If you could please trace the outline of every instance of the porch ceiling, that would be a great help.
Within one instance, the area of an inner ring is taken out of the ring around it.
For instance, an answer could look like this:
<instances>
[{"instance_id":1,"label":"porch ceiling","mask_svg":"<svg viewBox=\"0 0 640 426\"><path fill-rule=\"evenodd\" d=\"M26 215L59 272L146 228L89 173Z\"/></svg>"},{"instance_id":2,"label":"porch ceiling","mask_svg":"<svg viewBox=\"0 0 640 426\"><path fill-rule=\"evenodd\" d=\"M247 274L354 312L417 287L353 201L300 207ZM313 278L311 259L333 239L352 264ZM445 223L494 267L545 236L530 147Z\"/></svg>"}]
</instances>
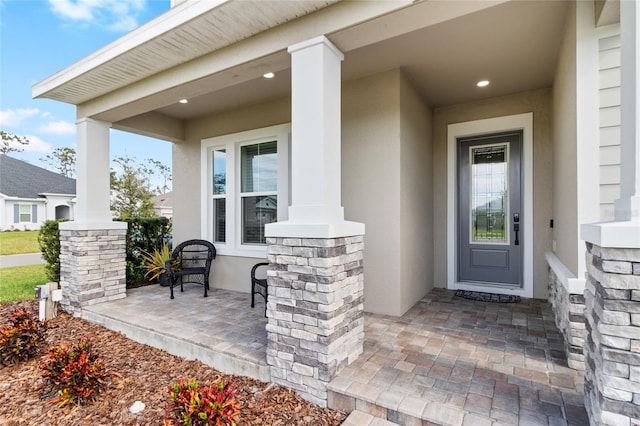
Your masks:
<instances>
[{"instance_id":1,"label":"porch ceiling","mask_svg":"<svg viewBox=\"0 0 640 426\"><path fill-rule=\"evenodd\" d=\"M290 58L285 46L324 33L345 53L343 81L400 67L431 106L450 105L551 86L563 33L568 1L491 0L477 1L438 1L356 2L327 0L281 2L218 0L214 8L210 2L186 2L85 59L37 84L33 90L34 97L46 97L78 105L78 114L111 122L117 128L176 141L182 139L181 130L152 132L149 128L167 127L182 128L184 121L290 95ZM481 79L491 80L489 87L479 89L474 84ZM260 76L267 71L275 72L275 78L267 80ZM189 98L189 104L177 104L181 98Z\"/></svg>"},{"instance_id":2,"label":"porch ceiling","mask_svg":"<svg viewBox=\"0 0 640 426\"><path fill-rule=\"evenodd\" d=\"M424 2L327 36L346 54L343 64L343 81L401 67L424 99L434 107L467 102L551 86L563 32L568 2L513 1L500 4L451 19L444 19L434 24L370 44L361 45L364 38L371 37L378 29L399 26L409 18L410 22L417 18L426 23L433 19L433 13L444 11L434 9L433 4L439 4L439 9L451 6L451 2ZM173 104L157 109L162 114L186 120L249 104L288 96L290 92L290 57L285 51L259 60L268 64L275 73L274 79L255 78L248 81L190 98L187 105ZM488 87L480 89L474 84L483 78L492 81Z\"/></svg>"}]
</instances>

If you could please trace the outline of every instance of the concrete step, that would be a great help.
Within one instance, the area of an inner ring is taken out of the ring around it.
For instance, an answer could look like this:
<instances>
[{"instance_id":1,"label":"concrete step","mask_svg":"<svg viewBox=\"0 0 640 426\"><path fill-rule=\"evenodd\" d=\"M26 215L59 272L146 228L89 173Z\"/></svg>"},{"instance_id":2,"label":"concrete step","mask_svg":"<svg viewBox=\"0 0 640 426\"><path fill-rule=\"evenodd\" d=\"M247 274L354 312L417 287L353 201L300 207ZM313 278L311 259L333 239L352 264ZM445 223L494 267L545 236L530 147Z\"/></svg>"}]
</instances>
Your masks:
<instances>
[{"instance_id":1,"label":"concrete step","mask_svg":"<svg viewBox=\"0 0 640 426\"><path fill-rule=\"evenodd\" d=\"M358 410L353 410L350 414L344 421L341 426L397 426L398 424L389 421Z\"/></svg>"}]
</instances>

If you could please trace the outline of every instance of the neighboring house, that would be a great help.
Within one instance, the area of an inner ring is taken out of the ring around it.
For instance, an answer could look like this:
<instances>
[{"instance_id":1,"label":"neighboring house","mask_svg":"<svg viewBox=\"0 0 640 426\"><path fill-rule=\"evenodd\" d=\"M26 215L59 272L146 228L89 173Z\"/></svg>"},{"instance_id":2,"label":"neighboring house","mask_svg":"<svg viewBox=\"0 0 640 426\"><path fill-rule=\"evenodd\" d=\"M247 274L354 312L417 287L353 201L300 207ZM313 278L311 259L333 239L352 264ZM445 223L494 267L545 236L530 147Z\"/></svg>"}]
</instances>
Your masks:
<instances>
[{"instance_id":1,"label":"neighboring house","mask_svg":"<svg viewBox=\"0 0 640 426\"><path fill-rule=\"evenodd\" d=\"M0 230L34 230L39 229L44 221L56 219L74 219L73 215L75 200L76 184L75 180L3 154L0 154Z\"/></svg>"},{"instance_id":2,"label":"neighboring house","mask_svg":"<svg viewBox=\"0 0 640 426\"><path fill-rule=\"evenodd\" d=\"M598 422L603 411L629 412L638 409L638 375L608 381L593 379L611 372L601 333L621 339L616 362L640 366L638 318L628 316L639 309L640 239L639 45L640 15L636 2L611 0L581 1L232 1L175 1L172 10L34 86L33 95L77 105L79 149L85 150L84 167L78 176L90 188L78 193L78 206L88 206L73 224L63 226L62 239L72 230L102 231L111 236L116 228L108 213L108 159L101 156L109 144L110 127L173 142L173 225L175 241L198 237L214 241L218 252L211 285L248 292L248 277L241 273L266 256L273 265L269 310L269 342L297 341L323 353L323 376L331 376L361 351L363 299L365 311L401 316L434 287L490 291L551 300L573 368L587 368L590 415ZM286 358L277 363L278 350L269 348L272 376L287 385ZM477 232L490 223L478 224L473 211L484 204L491 207L491 232ZM125 296L121 282L104 282L103 300ZM64 285L77 286L86 278L69 268ZM594 299L626 296L622 304L595 305ZM66 308L80 313L83 304L70 300ZM616 400L616 410L603 403L603 394ZM603 315L611 306L622 309L621 315ZM620 317L620 323L601 328L599 324ZM318 317L327 319L326 329L317 330ZM608 283L625 292L606 292ZM268 224L275 207L278 222Z\"/></svg>"},{"instance_id":3,"label":"neighboring house","mask_svg":"<svg viewBox=\"0 0 640 426\"><path fill-rule=\"evenodd\" d=\"M163 217L172 218L172 192L171 191L155 196L151 199L154 209L156 213L159 217Z\"/></svg>"}]
</instances>

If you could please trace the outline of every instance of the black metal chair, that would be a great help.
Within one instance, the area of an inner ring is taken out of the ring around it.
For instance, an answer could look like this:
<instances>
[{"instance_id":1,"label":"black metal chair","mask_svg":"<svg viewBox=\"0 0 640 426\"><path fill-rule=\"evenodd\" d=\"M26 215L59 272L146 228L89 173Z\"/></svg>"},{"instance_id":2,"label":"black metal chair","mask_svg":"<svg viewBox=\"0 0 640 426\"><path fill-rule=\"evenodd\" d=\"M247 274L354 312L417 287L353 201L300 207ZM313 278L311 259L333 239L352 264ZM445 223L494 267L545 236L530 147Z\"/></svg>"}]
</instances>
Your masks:
<instances>
[{"instance_id":1,"label":"black metal chair","mask_svg":"<svg viewBox=\"0 0 640 426\"><path fill-rule=\"evenodd\" d=\"M255 302L254 297L256 293L262 295L265 301L265 317L266 315L266 307L268 292L267 279L256 278L256 272L259 267L263 266L267 266L270 264L265 262L261 262L254 265L251 270L251 308L254 308Z\"/></svg>"},{"instance_id":2,"label":"black metal chair","mask_svg":"<svg viewBox=\"0 0 640 426\"><path fill-rule=\"evenodd\" d=\"M204 286L204 297L208 297L209 283L209 275L213 259L216 257L216 250L213 244L209 241L197 239L183 241L174 249L170 258L165 264L165 268L169 276L169 282L171 299L174 299L173 288L180 282L181 293L183 291L183 284L188 283L192 283L199 284Z\"/></svg>"}]
</instances>

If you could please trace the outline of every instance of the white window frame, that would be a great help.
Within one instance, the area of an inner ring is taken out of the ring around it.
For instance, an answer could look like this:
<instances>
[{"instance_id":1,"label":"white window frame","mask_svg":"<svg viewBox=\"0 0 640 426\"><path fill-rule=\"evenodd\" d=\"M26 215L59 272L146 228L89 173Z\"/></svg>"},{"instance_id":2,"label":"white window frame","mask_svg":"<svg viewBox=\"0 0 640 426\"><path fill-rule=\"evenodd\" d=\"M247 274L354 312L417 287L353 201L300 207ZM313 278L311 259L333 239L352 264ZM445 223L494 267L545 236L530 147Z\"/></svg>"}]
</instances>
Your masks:
<instances>
[{"instance_id":1,"label":"white window frame","mask_svg":"<svg viewBox=\"0 0 640 426\"><path fill-rule=\"evenodd\" d=\"M18 216L19 222L17 223L32 223L33 215L33 205L31 204L18 203ZM27 221L23 221L22 218L23 213L21 211L23 207L28 207L28 213L29 217Z\"/></svg>"},{"instance_id":2,"label":"white window frame","mask_svg":"<svg viewBox=\"0 0 640 426\"><path fill-rule=\"evenodd\" d=\"M252 130L216 137L201 140L201 175L206 180L202 186L201 201L201 230L203 239L213 241L213 198L221 198L213 193L213 172L212 160L213 150L226 149L226 196L225 243L214 242L218 254L223 255L262 258L266 257L267 245L249 244L242 244L242 222L240 172L240 150L242 146L273 141L277 142L278 161L277 184L277 221L283 221L288 219L289 196L289 175L291 128L291 123Z\"/></svg>"}]
</instances>

